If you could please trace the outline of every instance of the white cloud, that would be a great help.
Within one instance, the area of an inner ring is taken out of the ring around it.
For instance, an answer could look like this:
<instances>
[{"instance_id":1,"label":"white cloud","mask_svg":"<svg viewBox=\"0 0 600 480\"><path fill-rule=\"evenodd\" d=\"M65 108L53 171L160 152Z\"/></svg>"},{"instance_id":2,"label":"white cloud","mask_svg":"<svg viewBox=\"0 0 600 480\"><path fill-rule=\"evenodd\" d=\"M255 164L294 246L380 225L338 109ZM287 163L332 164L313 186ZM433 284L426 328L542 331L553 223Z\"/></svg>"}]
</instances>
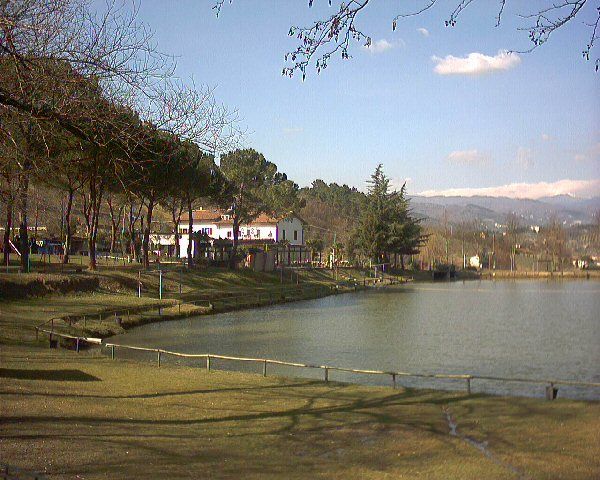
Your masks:
<instances>
[{"instance_id":1,"label":"white cloud","mask_svg":"<svg viewBox=\"0 0 600 480\"><path fill-rule=\"evenodd\" d=\"M533 151L529 148L524 147L520 146L517 151L516 162L519 167L524 170L528 170L534 166L534 160Z\"/></svg>"},{"instance_id":2,"label":"white cloud","mask_svg":"<svg viewBox=\"0 0 600 480\"><path fill-rule=\"evenodd\" d=\"M387 51L397 47L398 46L403 46L404 42L401 40L396 41L398 42L392 43L385 39L381 39L379 40L373 41L369 47L365 46L362 47L364 50L372 54L379 54Z\"/></svg>"},{"instance_id":3,"label":"white cloud","mask_svg":"<svg viewBox=\"0 0 600 480\"><path fill-rule=\"evenodd\" d=\"M453 151L448 155L447 160L453 163L463 165L481 165L487 163L489 159L488 155L478 151L476 148L471 150L465 150Z\"/></svg>"},{"instance_id":4,"label":"white cloud","mask_svg":"<svg viewBox=\"0 0 600 480\"><path fill-rule=\"evenodd\" d=\"M444 75L478 75L491 72L508 70L520 64L521 58L515 53L509 53L504 50L500 50L496 56L488 56L481 53L475 52L469 54L465 57L456 57L452 55L447 55L444 59L433 55L432 59L436 64L434 70L437 74Z\"/></svg>"},{"instance_id":5,"label":"white cloud","mask_svg":"<svg viewBox=\"0 0 600 480\"><path fill-rule=\"evenodd\" d=\"M422 28L417 28L417 31L422 35L426 37L427 37L431 34L430 33L426 28L420 27Z\"/></svg>"},{"instance_id":6,"label":"white cloud","mask_svg":"<svg viewBox=\"0 0 600 480\"><path fill-rule=\"evenodd\" d=\"M419 193L419 195L426 196L482 196L539 199L538 198L557 195L571 195L579 197L587 197L598 196L600 193L600 179L590 180L578 180L564 179L553 182L521 183L514 183L493 187L471 188L458 188L439 190L429 190Z\"/></svg>"}]
</instances>

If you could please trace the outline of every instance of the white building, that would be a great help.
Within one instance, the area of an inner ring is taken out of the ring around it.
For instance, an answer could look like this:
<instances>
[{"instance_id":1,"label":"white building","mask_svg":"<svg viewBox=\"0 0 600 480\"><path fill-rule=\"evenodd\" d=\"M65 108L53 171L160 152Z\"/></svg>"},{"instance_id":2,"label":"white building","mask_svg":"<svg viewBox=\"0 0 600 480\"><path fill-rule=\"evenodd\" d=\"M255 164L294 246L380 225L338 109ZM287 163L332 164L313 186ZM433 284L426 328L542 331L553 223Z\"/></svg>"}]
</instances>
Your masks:
<instances>
[{"instance_id":1,"label":"white building","mask_svg":"<svg viewBox=\"0 0 600 480\"><path fill-rule=\"evenodd\" d=\"M262 214L249 224L240 225L238 238L240 243L273 243L286 240L290 245L299 246L304 246L304 229L302 220L293 215L277 218L272 217ZM215 209L202 209L193 211L193 232L203 232L213 239L233 239L233 222L230 214L226 211ZM179 227L180 239L180 251L182 257L186 257L189 238L187 217L183 216Z\"/></svg>"},{"instance_id":2,"label":"white building","mask_svg":"<svg viewBox=\"0 0 600 480\"><path fill-rule=\"evenodd\" d=\"M472 255L469 259L469 266L472 267L479 269L481 266L480 257L477 255L473 256Z\"/></svg>"}]
</instances>

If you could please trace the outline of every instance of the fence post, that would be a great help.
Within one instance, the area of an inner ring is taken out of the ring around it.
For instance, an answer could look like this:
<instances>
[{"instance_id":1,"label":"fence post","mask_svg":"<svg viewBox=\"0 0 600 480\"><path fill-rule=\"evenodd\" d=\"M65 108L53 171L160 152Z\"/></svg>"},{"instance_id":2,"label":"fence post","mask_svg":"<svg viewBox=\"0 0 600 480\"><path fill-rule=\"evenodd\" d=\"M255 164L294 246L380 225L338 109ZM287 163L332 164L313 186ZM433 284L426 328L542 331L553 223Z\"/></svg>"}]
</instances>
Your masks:
<instances>
[{"instance_id":1,"label":"fence post","mask_svg":"<svg viewBox=\"0 0 600 480\"><path fill-rule=\"evenodd\" d=\"M76 339L76 352L79 353L80 347L80 339L78 336Z\"/></svg>"},{"instance_id":2,"label":"fence post","mask_svg":"<svg viewBox=\"0 0 600 480\"><path fill-rule=\"evenodd\" d=\"M558 390L559 389L555 387L553 382L550 382L548 386L546 388L546 400L555 400L557 396Z\"/></svg>"},{"instance_id":3,"label":"fence post","mask_svg":"<svg viewBox=\"0 0 600 480\"><path fill-rule=\"evenodd\" d=\"M397 388L396 381L396 375L394 372L392 375L393 387L393 389L396 389Z\"/></svg>"},{"instance_id":4,"label":"fence post","mask_svg":"<svg viewBox=\"0 0 600 480\"><path fill-rule=\"evenodd\" d=\"M84 329L86 326L86 315L83 315L83 317Z\"/></svg>"},{"instance_id":5,"label":"fence post","mask_svg":"<svg viewBox=\"0 0 600 480\"><path fill-rule=\"evenodd\" d=\"M263 365L263 377L266 377L267 375L267 361L265 358Z\"/></svg>"},{"instance_id":6,"label":"fence post","mask_svg":"<svg viewBox=\"0 0 600 480\"><path fill-rule=\"evenodd\" d=\"M207 355L206 364L206 368L209 373L210 371L211 366L210 361L210 355Z\"/></svg>"},{"instance_id":7,"label":"fence post","mask_svg":"<svg viewBox=\"0 0 600 480\"><path fill-rule=\"evenodd\" d=\"M181 301L178 301L178 312L180 315L181 311Z\"/></svg>"},{"instance_id":8,"label":"fence post","mask_svg":"<svg viewBox=\"0 0 600 480\"><path fill-rule=\"evenodd\" d=\"M111 359L114 360L115 358L115 345L111 345Z\"/></svg>"},{"instance_id":9,"label":"fence post","mask_svg":"<svg viewBox=\"0 0 600 480\"><path fill-rule=\"evenodd\" d=\"M138 298L141 298L141 290L142 286L141 279L141 271L138 271Z\"/></svg>"},{"instance_id":10,"label":"fence post","mask_svg":"<svg viewBox=\"0 0 600 480\"><path fill-rule=\"evenodd\" d=\"M326 367L323 369L325 370L324 377L325 382L328 382L329 381L329 377L328 373L329 369Z\"/></svg>"},{"instance_id":11,"label":"fence post","mask_svg":"<svg viewBox=\"0 0 600 480\"><path fill-rule=\"evenodd\" d=\"M161 350L159 349L157 349L157 366L160 367L161 365Z\"/></svg>"},{"instance_id":12,"label":"fence post","mask_svg":"<svg viewBox=\"0 0 600 480\"><path fill-rule=\"evenodd\" d=\"M162 285L163 287L162 278L162 270L159 270L159 299L163 300L162 299Z\"/></svg>"},{"instance_id":13,"label":"fence post","mask_svg":"<svg viewBox=\"0 0 600 480\"><path fill-rule=\"evenodd\" d=\"M471 376L468 376L466 380L467 394L470 395L471 395Z\"/></svg>"}]
</instances>

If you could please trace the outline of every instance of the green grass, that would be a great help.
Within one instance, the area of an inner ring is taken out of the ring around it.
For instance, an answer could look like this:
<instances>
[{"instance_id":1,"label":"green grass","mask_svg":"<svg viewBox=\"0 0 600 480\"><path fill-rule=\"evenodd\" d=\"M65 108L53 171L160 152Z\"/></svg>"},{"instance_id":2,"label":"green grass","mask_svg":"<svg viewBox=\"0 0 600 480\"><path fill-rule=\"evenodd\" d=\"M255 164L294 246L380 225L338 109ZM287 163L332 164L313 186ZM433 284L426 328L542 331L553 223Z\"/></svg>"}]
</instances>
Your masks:
<instances>
[{"instance_id":1,"label":"green grass","mask_svg":"<svg viewBox=\"0 0 600 480\"><path fill-rule=\"evenodd\" d=\"M174 366L167 357L158 369L153 356L147 363L105 359L98 350L80 352L47 349L47 342L36 342L33 327L52 316L88 314L118 308L148 308L158 304L150 295L139 299L134 296L137 270L130 268L100 270L102 292L58 295L0 303L0 462L47 474L52 478L330 478L514 479L597 479L600 471L600 403L562 400L551 402L534 399L492 397L455 393L370 387L227 372L207 372L204 368ZM207 269L182 274L183 299L281 290L278 275ZM327 272L308 272L300 281L318 285L332 282ZM92 331L107 327L107 334L119 329L113 319L87 320ZM164 276L170 293L179 288L179 272L170 269ZM148 289L158 284L154 272L144 276ZM457 435L452 435L448 418L457 423ZM163 300L166 308L174 299ZM343 272L357 277L359 272Z\"/></svg>"},{"instance_id":2,"label":"green grass","mask_svg":"<svg viewBox=\"0 0 600 480\"><path fill-rule=\"evenodd\" d=\"M267 304L284 300L284 293L287 300L314 297L319 293L310 287L329 286L335 283L331 272L326 270L285 271L283 276L279 273L259 273L246 269L232 271L222 268L205 268L188 270L174 265L163 265L162 286L163 300L159 300L160 275L157 270L141 271L138 266L125 266L100 268L89 274L99 278L99 289L95 292L62 295L54 294L36 298L29 298L0 302L0 325L5 325L0 338L22 340L22 327L30 330L52 317L72 316L76 322L72 328L62 328L62 332L103 338L123 332L123 329L155 321L162 321L187 316ZM60 279L79 278L80 274L14 274L0 274L0 282L8 281L15 285L42 278ZM357 277L361 272L349 270L338 274L338 281L346 280L352 276ZM123 320L122 326L118 326L112 314L116 309ZM207 308L207 302L197 306L191 303L200 300L210 301L215 308ZM225 302L218 299L245 296L234 302ZM137 298L139 280L142 282L142 298ZM141 314L138 310L152 307L154 311ZM305 291L293 291L302 287L307 287ZM131 310L126 316L119 312ZM154 307L163 306L160 313ZM100 312L108 314L99 319ZM81 319L86 314L85 324Z\"/></svg>"},{"instance_id":3,"label":"green grass","mask_svg":"<svg viewBox=\"0 0 600 480\"><path fill-rule=\"evenodd\" d=\"M113 361L88 354L13 346L2 350L0 376L1 413L0 442L3 463L48 474L53 478L190 478L338 478L509 479L513 478L574 479L596 478L600 468L599 444L600 408L599 404L560 400L551 403L532 399L495 398L442 392L398 390L224 372L207 373L204 369ZM458 434L488 443L485 454L469 443L468 439L450 435L446 412L450 412L458 425Z\"/></svg>"}]
</instances>

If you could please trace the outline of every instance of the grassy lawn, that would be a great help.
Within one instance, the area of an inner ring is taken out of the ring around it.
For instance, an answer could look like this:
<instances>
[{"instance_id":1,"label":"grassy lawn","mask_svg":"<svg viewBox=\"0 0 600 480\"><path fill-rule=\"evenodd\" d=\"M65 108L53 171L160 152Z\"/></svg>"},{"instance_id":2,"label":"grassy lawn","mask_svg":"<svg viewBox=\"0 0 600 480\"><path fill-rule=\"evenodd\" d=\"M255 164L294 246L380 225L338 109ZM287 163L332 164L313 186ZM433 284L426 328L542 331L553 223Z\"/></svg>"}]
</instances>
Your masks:
<instances>
[{"instance_id":1,"label":"grassy lawn","mask_svg":"<svg viewBox=\"0 0 600 480\"><path fill-rule=\"evenodd\" d=\"M205 369L131 362L104 358L97 349L81 352L47 349L47 342L36 342L33 327L52 316L88 314L114 308L156 307L158 300L149 295L138 300L129 282L137 282L137 270L127 268L99 270L101 291L0 302L0 461L22 469L48 474L49 478L370 478L477 479L594 479L600 476L600 403L561 400L550 402L534 399L492 397L454 393L369 387L226 372L207 373ZM181 274L183 295L211 297L282 289L278 275L209 270ZM300 282L325 284L332 280L326 272L307 272ZM167 271L164 281L171 290L179 288L179 271ZM98 324L116 328L112 318ZM152 287L153 273L147 273L148 288Z\"/></svg>"},{"instance_id":2,"label":"grassy lawn","mask_svg":"<svg viewBox=\"0 0 600 480\"><path fill-rule=\"evenodd\" d=\"M112 361L93 353L79 354L48 349L2 345L0 375L0 449L2 461L24 469L47 473L52 478L340 478L509 479L513 478L568 479L596 479L600 470L600 408L598 404L562 400L548 402L532 399L499 398L430 391L397 390L224 372L207 373L204 369ZM450 435L448 414L457 425L457 436Z\"/></svg>"},{"instance_id":3,"label":"grassy lawn","mask_svg":"<svg viewBox=\"0 0 600 480\"><path fill-rule=\"evenodd\" d=\"M86 314L85 324L78 318L74 329L62 329L67 333L105 337L120 333L126 328L154 321L160 321L178 317L208 313L207 304L194 305L189 302L201 300L209 300L217 311L245 306L265 305L273 301L282 301L282 293L302 288L307 290L290 296L297 298L316 296L311 287L334 285L334 278L329 270L285 271L283 276L279 273L259 273L244 269L233 271L222 268L206 268L190 270L171 265L163 265L162 284L163 299L159 300L160 275L157 270L140 271L138 266L124 266L100 267L98 271L86 275L98 277L99 288L93 292L80 292L63 295L55 294L0 302L0 339L7 341L30 340L32 328L53 317L66 315L79 316ZM82 275L72 272L64 274L35 274L0 273L0 282L11 282L16 289L22 284L41 279L68 280ZM131 314L123 315L122 327L116 324L112 311L132 309ZM349 270L338 275L339 281L359 276L361 272ZM157 307L162 304L160 315L157 311L140 314L134 311L144 308ZM218 300L235 296L247 296L237 302ZM141 298L137 298L139 280L143 285ZM104 312L108 314L101 318L97 315Z\"/></svg>"}]
</instances>

